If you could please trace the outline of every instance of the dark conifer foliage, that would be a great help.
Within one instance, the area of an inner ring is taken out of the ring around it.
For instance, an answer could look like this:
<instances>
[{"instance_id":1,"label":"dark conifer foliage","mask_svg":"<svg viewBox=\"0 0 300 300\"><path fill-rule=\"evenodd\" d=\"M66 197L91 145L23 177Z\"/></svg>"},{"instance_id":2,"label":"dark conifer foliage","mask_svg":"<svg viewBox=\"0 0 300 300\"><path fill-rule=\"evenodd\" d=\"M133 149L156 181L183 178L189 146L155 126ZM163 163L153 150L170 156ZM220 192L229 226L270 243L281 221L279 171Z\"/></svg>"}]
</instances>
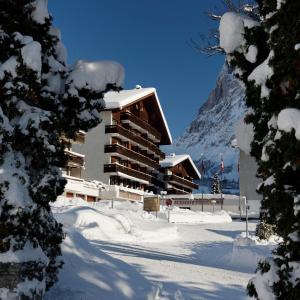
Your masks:
<instances>
[{"instance_id":1,"label":"dark conifer foliage","mask_svg":"<svg viewBox=\"0 0 300 300\"><path fill-rule=\"evenodd\" d=\"M217 173L215 173L215 174L212 181L211 193L214 194L219 194L221 193L220 182L219 177Z\"/></svg>"},{"instance_id":2,"label":"dark conifer foliage","mask_svg":"<svg viewBox=\"0 0 300 300\"><path fill-rule=\"evenodd\" d=\"M244 83L246 87L246 103L250 110L244 121L254 124L254 136L251 148L251 153L256 159L259 167L257 175L264 181L259 190L263 194L262 208L268 212L263 217L263 221L273 225L275 232L283 238L283 242L274 253L273 257L259 264L256 277L248 284L248 294L259 299L264 299L269 296L278 299L300 299L300 165L300 144L299 117L292 118L300 113L300 1L290 0L279 1L273 0L259 0L258 5L258 10L262 20L254 26L245 28L243 43L232 53L227 53L228 62L234 67L237 75ZM256 60L251 62L247 58L247 53L251 45L257 49Z\"/></svg>"},{"instance_id":3,"label":"dark conifer foliage","mask_svg":"<svg viewBox=\"0 0 300 300\"><path fill-rule=\"evenodd\" d=\"M77 87L70 81L66 84L70 71L66 65L66 54L61 39L59 30L52 26L52 18L48 13L46 0L0 0L0 262L8 261L12 251L21 263L20 282L29 281L33 284L29 289L17 287L15 291L18 297L27 297L31 299L42 294L45 288L48 289L56 282L59 269L62 265L60 245L64 237L62 226L54 219L49 205L63 192L66 181L62 176L61 168L65 166L66 158L64 151L66 145L62 137L73 138L78 130L87 130L95 126L100 122L99 113L103 108L101 103L105 91L114 87L115 81L109 82L106 89L98 90L88 85L84 87Z\"/></svg>"}]
</instances>

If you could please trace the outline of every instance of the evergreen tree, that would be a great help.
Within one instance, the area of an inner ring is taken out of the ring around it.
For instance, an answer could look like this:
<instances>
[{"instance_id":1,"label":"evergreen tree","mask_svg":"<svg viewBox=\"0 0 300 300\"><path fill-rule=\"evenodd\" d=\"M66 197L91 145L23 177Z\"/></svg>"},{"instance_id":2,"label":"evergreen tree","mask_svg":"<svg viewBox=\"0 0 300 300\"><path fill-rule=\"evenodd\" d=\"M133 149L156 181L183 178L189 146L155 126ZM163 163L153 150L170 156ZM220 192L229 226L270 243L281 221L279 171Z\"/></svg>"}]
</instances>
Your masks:
<instances>
[{"instance_id":1,"label":"evergreen tree","mask_svg":"<svg viewBox=\"0 0 300 300\"><path fill-rule=\"evenodd\" d=\"M123 75L120 65L107 63L102 65L80 62L70 71L66 65L66 53L58 30L52 26L52 17L48 14L47 0L0 0L0 291L1 299L40 299L45 290L51 287L57 279L59 269L62 265L60 245L63 239L62 225L55 220L49 205L63 192L66 181L62 176L61 169L65 164L67 159L64 150L66 146L65 140L74 138L78 130L88 130L100 122L99 113L102 109L103 93L121 82ZM12 272L15 276L14 280L5 281L5 273ZM107 75L100 72L111 68L115 69Z\"/></svg>"},{"instance_id":2,"label":"evergreen tree","mask_svg":"<svg viewBox=\"0 0 300 300\"><path fill-rule=\"evenodd\" d=\"M217 173L216 172L213 178L211 190L212 195L213 194L219 194L221 193L220 184L219 178Z\"/></svg>"},{"instance_id":3,"label":"evergreen tree","mask_svg":"<svg viewBox=\"0 0 300 300\"><path fill-rule=\"evenodd\" d=\"M250 153L255 157L258 164L258 170L257 175L264 181L259 190L263 194L262 208L267 211L263 221L274 226L275 232L283 238L283 242L268 260L259 263L256 276L248 285L248 294L259 299L300 299L300 170L300 32L300 0L259 0L257 9L260 16L259 23L240 13L225 13L220 22L220 44L227 54L227 61L235 69L235 73L244 83L246 87L246 103L249 108L249 112L245 119L246 123L252 123L254 127L254 135Z\"/></svg>"}]
</instances>

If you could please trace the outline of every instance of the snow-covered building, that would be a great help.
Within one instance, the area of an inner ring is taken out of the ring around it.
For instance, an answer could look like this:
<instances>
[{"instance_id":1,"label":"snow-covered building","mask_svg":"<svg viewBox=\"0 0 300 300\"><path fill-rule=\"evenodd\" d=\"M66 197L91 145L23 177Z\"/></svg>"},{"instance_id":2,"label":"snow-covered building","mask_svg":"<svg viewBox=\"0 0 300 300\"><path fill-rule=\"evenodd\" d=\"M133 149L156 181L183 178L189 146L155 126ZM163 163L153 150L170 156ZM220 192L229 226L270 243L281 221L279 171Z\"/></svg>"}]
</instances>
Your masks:
<instances>
[{"instance_id":1,"label":"snow-covered building","mask_svg":"<svg viewBox=\"0 0 300 300\"><path fill-rule=\"evenodd\" d=\"M164 189L166 190L168 194L185 194L192 193L193 189L198 189L198 185L193 182L193 180L202 178L198 170L190 156L185 154L183 155L178 155L172 154L167 156L162 160L160 162L161 170L164 175L164 179L165 185Z\"/></svg>"},{"instance_id":2,"label":"snow-covered building","mask_svg":"<svg viewBox=\"0 0 300 300\"><path fill-rule=\"evenodd\" d=\"M79 143L81 144L85 142L85 137L86 133L83 131L79 131L76 136L74 140L68 140L69 147L65 149L65 154L67 155L68 159L67 163L65 167L62 171L63 171L64 176L69 177L81 178L81 174L82 170L84 167L84 155L77 152L74 152L72 148L72 144L76 144Z\"/></svg>"},{"instance_id":3,"label":"snow-covered building","mask_svg":"<svg viewBox=\"0 0 300 300\"><path fill-rule=\"evenodd\" d=\"M85 160L85 155L75 152L73 148L75 144L84 144L85 140L86 133L82 131L79 131L76 136L74 140L67 140L69 147L64 150L68 158L65 168L62 169L63 175L67 180L67 183L65 188L64 195L69 198L74 198L72 197L80 198L86 201L90 202L94 202L100 199L101 189L102 185L98 182L87 181L82 178L82 171L84 170Z\"/></svg>"},{"instance_id":4,"label":"snow-covered building","mask_svg":"<svg viewBox=\"0 0 300 300\"><path fill-rule=\"evenodd\" d=\"M165 155L159 148L160 145L170 145L173 141L155 89L153 88L142 88L139 86L131 90L113 91L106 93L104 99L105 110L101 112L102 123L86 134L84 143L80 144L74 144L71 150L85 156L85 164L82 170L82 177L86 180L95 180L100 181L107 187L103 192L106 197L118 199L142 200L143 191L155 193L164 188L164 183L161 179L162 177L159 173L160 166L159 161L164 159Z\"/></svg>"}]
</instances>

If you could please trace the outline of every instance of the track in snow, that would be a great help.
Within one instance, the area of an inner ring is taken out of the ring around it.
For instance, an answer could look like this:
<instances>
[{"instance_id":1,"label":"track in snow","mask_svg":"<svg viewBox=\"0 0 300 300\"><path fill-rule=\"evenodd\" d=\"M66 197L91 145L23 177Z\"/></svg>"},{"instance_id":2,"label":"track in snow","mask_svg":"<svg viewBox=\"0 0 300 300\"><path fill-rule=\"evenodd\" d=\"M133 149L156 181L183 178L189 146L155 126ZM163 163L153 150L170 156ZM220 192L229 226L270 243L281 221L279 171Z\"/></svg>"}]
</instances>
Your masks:
<instances>
[{"instance_id":1,"label":"track in snow","mask_svg":"<svg viewBox=\"0 0 300 300\"><path fill-rule=\"evenodd\" d=\"M161 286L161 290L159 299L173 299L177 300L200 299L218 299L222 300L247 299L245 291L248 280L254 275L255 265L252 270L240 267L239 262L229 263L233 239L236 235L245 230L245 223L237 221L229 224L182 225L178 225L179 239L176 241L164 243L142 243L138 244L116 243L104 241L94 241L93 244L110 255L132 265L149 280ZM255 223L250 223L250 230L255 230Z\"/></svg>"}]
</instances>

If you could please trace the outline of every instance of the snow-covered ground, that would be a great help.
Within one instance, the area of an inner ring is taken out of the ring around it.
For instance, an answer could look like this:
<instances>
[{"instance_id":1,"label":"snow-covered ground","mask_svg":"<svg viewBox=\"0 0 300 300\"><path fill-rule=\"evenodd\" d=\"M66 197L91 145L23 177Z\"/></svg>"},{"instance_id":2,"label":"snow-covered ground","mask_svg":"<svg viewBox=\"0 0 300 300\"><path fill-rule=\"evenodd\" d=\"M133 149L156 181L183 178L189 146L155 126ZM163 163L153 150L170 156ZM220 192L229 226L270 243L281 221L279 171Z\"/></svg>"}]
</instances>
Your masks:
<instances>
[{"instance_id":1,"label":"snow-covered ground","mask_svg":"<svg viewBox=\"0 0 300 300\"><path fill-rule=\"evenodd\" d=\"M105 202L95 205L76 200L71 202L61 199L52 207L56 217L64 224L67 237L63 245L63 253L65 264L63 270L60 274L60 281L47 293L46 298L59 300L70 299L96 300L101 299L173 299L177 300L186 299L246 299L245 288L256 267L255 261L257 257L245 254L243 246L247 247L247 243L242 235L234 242L235 237L245 230L245 223L238 221L232 222L229 216L225 213L218 214L189 212L185 210L177 210L173 212L176 217L180 216L180 223L169 224L167 220L167 212L164 208L156 218L154 214L143 212L139 203L114 202L114 209L110 208L110 202ZM272 249L267 247L261 247L260 257L267 255ZM255 230L255 223L249 223L250 230ZM245 265L244 260L248 258L253 262ZM181 222L191 220L195 224ZM255 241L252 241L252 247L255 247Z\"/></svg>"}]
</instances>

